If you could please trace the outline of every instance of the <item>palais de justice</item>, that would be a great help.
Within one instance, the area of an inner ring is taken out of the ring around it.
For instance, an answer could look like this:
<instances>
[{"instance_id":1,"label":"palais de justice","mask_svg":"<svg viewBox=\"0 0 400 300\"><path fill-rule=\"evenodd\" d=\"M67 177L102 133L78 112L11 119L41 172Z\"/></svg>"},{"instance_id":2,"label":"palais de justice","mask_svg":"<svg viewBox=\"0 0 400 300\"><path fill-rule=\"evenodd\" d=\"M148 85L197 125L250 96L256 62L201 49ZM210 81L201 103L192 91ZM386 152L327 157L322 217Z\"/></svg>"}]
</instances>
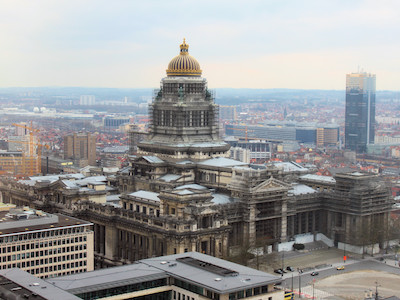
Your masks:
<instances>
[{"instance_id":1,"label":"palais de justice","mask_svg":"<svg viewBox=\"0 0 400 300\"><path fill-rule=\"evenodd\" d=\"M383 238L369 242L360 232L366 228L383 228L387 226L392 200L389 190L381 178L375 175L355 172L338 174L334 177L312 175L316 170L290 162L267 165L254 165L228 159L230 146L219 138L219 115L218 108L197 60L189 54L189 46L184 40L180 47L180 53L170 61L164 78L149 107L150 122L149 131L145 139L135 145L137 155L130 156L130 166L121 170L115 178L96 176L81 178L65 175L37 177L16 182L2 179L0 187L3 201L21 205L27 205L51 212L60 212L78 217L94 223L95 241L95 254L98 266L123 264L149 257L196 251L219 257L226 257L240 247L258 246L267 251L279 250L281 245L290 243L297 235L322 233L335 244L344 243L357 249L369 243L383 244ZM119 190L119 205L106 205L106 199L112 191Z\"/></svg>"}]
</instances>

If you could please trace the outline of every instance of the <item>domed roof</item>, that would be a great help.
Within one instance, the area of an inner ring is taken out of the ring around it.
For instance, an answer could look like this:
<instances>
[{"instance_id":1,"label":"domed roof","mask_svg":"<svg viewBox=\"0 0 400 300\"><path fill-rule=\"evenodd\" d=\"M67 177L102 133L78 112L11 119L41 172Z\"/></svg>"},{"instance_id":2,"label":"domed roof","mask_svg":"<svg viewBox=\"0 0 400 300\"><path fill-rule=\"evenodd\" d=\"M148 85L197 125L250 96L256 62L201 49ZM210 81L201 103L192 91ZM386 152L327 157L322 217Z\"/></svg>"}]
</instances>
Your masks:
<instances>
[{"instance_id":1,"label":"domed roof","mask_svg":"<svg viewBox=\"0 0 400 300\"><path fill-rule=\"evenodd\" d=\"M202 72L200 65L197 60L193 57L189 55L188 50L189 46L184 39L182 44L180 46L180 54L172 59L169 64L167 71L166 69L167 76L201 76Z\"/></svg>"}]
</instances>

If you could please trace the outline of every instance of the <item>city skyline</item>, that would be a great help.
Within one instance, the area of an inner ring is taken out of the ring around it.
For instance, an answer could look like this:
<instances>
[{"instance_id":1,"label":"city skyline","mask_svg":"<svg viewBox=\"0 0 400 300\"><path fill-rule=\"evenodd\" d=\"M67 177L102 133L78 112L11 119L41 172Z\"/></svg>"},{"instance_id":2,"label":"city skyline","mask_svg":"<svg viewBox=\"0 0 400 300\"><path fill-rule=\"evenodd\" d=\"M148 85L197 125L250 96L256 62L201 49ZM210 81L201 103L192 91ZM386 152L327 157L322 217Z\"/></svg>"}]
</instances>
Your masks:
<instances>
[{"instance_id":1,"label":"city skyline","mask_svg":"<svg viewBox=\"0 0 400 300\"><path fill-rule=\"evenodd\" d=\"M157 1L140 2L136 1L119 1L111 3L104 1L41 1L36 2L24 1L3 1L0 5L1 33L3 41L0 51L1 60L0 87L47 86L74 86L130 88L146 88L157 87L160 76L165 76L168 62L179 53L179 45L185 37L190 46L189 53L197 59L212 88L243 88L336 89L341 90L345 88L345 74L357 72L360 68L376 74L378 79L377 90L399 90L400 61L397 56L400 42L393 38L400 33L400 4L396 1L335 1L322 3L318 1L288 1L283 4L279 1L219 1L215 3L211 1L171 1L167 2Z\"/></svg>"}]
</instances>

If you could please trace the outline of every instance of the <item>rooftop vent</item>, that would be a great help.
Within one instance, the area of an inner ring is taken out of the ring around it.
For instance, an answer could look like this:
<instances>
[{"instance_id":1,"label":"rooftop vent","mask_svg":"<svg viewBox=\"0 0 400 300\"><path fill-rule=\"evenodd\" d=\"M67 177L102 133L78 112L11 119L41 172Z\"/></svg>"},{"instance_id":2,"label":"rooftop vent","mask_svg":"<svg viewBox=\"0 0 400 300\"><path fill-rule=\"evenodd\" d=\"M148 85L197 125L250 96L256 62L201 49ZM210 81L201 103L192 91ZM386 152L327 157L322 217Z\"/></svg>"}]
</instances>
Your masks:
<instances>
[{"instance_id":1,"label":"rooftop vent","mask_svg":"<svg viewBox=\"0 0 400 300\"><path fill-rule=\"evenodd\" d=\"M204 270L222 276L226 277L229 276L238 276L239 274L238 272L221 266L217 265L191 257L180 257L175 260Z\"/></svg>"}]
</instances>

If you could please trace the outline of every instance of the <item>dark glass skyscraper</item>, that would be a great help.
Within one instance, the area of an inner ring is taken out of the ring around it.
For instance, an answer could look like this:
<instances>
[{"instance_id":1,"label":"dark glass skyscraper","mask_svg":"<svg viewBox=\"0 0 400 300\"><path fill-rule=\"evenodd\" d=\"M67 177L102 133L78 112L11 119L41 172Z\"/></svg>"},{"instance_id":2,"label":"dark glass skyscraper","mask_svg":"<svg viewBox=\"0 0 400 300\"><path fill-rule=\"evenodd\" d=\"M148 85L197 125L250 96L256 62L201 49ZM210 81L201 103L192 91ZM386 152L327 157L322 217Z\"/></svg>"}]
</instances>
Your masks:
<instances>
[{"instance_id":1,"label":"dark glass skyscraper","mask_svg":"<svg viewBox=\"0 0 400 300\"><path fill-rule=\"evenodd\" d=\"M368 144L374 144L375 126L375 97L376 75L367 73L363 73L354 73L346 75L346 100L345 123L345 148L361 153L366 152Z\"/></svg>"}]
</instances>

